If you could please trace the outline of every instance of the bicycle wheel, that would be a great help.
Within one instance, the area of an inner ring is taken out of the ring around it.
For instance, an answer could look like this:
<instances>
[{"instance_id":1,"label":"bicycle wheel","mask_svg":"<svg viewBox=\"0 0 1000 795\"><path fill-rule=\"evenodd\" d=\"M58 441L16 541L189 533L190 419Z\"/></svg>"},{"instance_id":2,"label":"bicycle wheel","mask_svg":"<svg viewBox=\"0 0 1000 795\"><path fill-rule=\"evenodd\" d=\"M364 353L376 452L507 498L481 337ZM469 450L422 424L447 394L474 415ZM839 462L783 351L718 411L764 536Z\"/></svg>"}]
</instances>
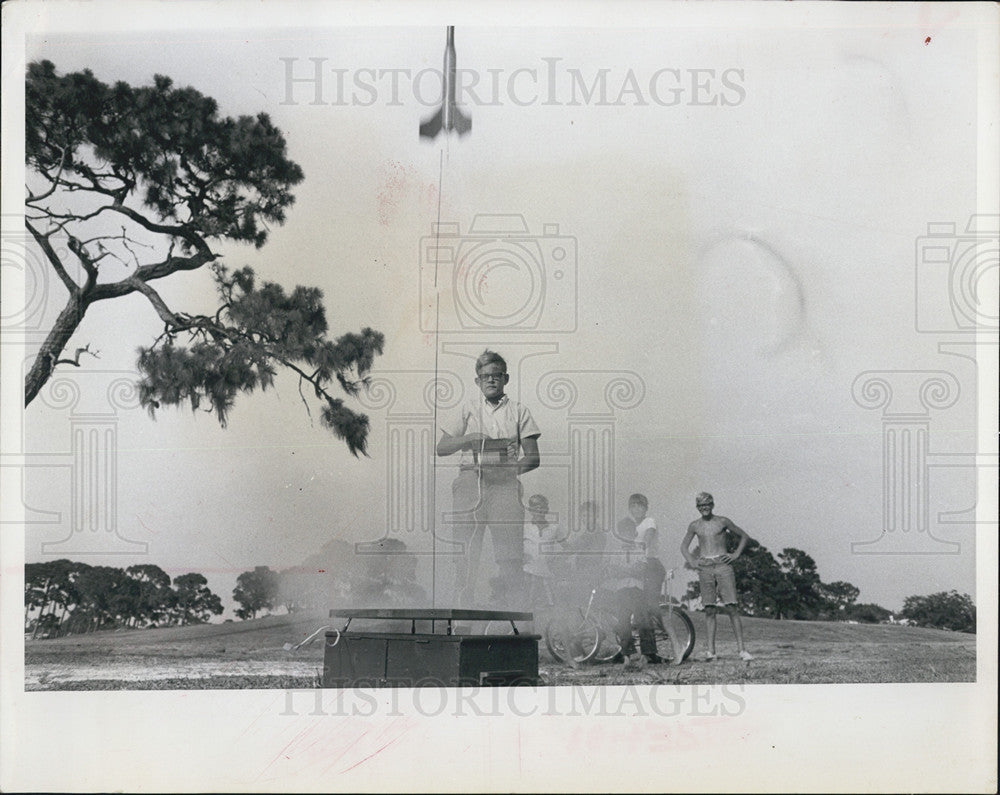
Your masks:
<instances>
[{"instance_id":1,"label":"bicycle wheel","mask_svg":"<svg viewBox=\"0 0 1000 795\"><path fill-rule=\"evenodd\" d=\"M591 619L553 619L545 626L544 637L547 649L554 658L560 662L570 662L577 664L590 660L597 650L600 642L600 633L596 624Z\"/></svg>"},{"instance_id":2,"label":"bicycle wheel","mask_svg":"<svg viewBox=\"0 0 1000 795\"><path fill-rule=\"evenodd\" d=\"M598 608L593 611L593 617L599 629L599 642L592 658L594 662L607 662L613 659L623 651L614 630L616 620L613 614Z\"/></svg>"},{"instance_id":3,"label":"bicycle wheel","mask_svg":"<svg viewBox=\"0 0 1000 795\"><path fill-rule=\"evenodd\" d=\"M682 608L665 604L659 607L655 631L657 653L661 658L675 662L679 653L681 661L686 660L692 652L695 644L695 631L690 618Z\"/></svg>"}]
</instances>

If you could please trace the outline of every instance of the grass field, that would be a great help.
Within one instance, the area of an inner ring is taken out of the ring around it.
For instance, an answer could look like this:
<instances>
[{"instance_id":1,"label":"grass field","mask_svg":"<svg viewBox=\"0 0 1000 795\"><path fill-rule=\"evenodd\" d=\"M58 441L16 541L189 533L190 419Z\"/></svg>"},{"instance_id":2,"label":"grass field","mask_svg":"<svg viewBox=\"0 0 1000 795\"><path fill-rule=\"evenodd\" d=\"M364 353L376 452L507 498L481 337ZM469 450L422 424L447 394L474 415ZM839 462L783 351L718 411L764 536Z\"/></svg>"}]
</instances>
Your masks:
<instances>
[{"instance_id":1,"label":"grass field","mask_svg":"<svg viewBox=\"0 0 1000 795\"><path fill-rule=\"evenodd\" d=\"M748 648L757 659L744 663L737 658L733 636L727 620L719 619L718 660L706 663L696 659L704 652L705 623L703 614L695 613L693 617L698 638L693 658L680 667L650 666L641 671L623 671L619 664L585 665L575 669L553 662L540 643L540 673L543 685L611 685L669 683L688 684L782 684L954 682L975 682L976 668L975 636L938 630L886 625L852 625L829 622L789 621L743 618ZM250 621L198 626L110 632L25 642L25 690L222 689L317 687L323 666L323 638L295 652L284 651L284 643L297 643L328 622L323 612L288 616L269 616Z\"/></svg>"}]
</instances>

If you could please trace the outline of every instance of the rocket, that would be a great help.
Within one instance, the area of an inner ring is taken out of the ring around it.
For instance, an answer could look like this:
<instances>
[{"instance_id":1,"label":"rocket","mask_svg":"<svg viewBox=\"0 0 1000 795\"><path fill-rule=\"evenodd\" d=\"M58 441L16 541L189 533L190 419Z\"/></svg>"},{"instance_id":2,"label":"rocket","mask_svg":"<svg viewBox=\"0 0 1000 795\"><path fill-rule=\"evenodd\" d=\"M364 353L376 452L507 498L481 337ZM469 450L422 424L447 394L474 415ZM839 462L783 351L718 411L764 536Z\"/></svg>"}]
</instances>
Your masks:
<instances>
[{"instance_id":1,"label":"rocket","mask_svg":"<svg viewBox=\"0 0 1000 795\"><path fill-rule=\"evenodd\" d=\"M448 26L443 71L443 94L441 108L430 118L421 124L419 130L419 136L433 139L442 131L446 132L455 131L460 135L467 133L471 130L472 123L470 118L462 113L457 106L455 97L456 81L456 56L454 44L454 26Z\"/></svg>"}]
</instances>

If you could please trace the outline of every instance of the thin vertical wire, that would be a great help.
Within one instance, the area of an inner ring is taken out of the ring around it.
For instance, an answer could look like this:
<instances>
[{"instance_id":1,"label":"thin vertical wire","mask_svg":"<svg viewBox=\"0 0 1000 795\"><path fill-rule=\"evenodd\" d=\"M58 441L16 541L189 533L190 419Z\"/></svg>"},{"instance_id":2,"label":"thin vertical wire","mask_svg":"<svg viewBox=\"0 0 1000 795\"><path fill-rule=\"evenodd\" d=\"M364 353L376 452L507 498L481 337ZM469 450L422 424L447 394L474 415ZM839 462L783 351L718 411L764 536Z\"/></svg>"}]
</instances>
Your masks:
<instances>
[{"instance_id":1,"label":"thin vertical wire","mask_svg":"<svg viewBox=\"0 0 1000 795\"><path fill-rule=\"evenodd\" d=\"M437 210L435 230L434 286L435 298L434 377L433 390L434 396L433 419L433 433L431 441L432 490L431 494L432 568L432 608L436 608L436 580L437 576L436 541L437 525L436 492L436 448L438 433L439 326L440 306L440 295L438 289L438 260L443 172L444 148L441 149L439 161L439 176Z\"/></svg>"}]
</instances>

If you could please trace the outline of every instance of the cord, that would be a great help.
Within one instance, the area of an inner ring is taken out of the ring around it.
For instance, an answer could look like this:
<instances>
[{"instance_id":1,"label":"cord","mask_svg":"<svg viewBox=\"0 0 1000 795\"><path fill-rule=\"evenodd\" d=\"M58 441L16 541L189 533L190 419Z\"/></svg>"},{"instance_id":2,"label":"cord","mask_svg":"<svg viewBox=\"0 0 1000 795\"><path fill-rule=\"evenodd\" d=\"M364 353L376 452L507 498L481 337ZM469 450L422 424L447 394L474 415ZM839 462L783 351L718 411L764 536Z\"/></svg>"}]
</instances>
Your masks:
<instances>
[{"instance_id":1,"label":"cord","mask_svg":"<svg viewBox=\"0 0 1000 795\"><path fill-rule=\"evenodd\" d=\"M439 359L440 309L440 294L438 288L438 261L435 255L434 283L435 293L435 336L433 430L432 444L437 445L438 432L438 391ZM432 455L431 519L432 523L432 608L436 608L436 582L437 578L436 555L437 515L436 501L437 495L436 486L437 462ZM437 212L437 220L435 228L435 251L439 249L442 188L443 184L443 168L444 150L441 149L439 159L439 178Z\"/></svg>"},{"instance_id":2,"label":"cord","mask_svg":"<svg viewBox=\"0 0 1000 795\"><path fill-rule=\"evenodd\" d=\"M288 643L284 644L285 651L295 651L304 646L312 643L319 634L325 630L333 629L331 626L323 626L303 640L298 643L293 645ZM334 629L337 634L337 638L332 645L336 645L340 638L340 631Z\"/></svg>"}]
</instances>

